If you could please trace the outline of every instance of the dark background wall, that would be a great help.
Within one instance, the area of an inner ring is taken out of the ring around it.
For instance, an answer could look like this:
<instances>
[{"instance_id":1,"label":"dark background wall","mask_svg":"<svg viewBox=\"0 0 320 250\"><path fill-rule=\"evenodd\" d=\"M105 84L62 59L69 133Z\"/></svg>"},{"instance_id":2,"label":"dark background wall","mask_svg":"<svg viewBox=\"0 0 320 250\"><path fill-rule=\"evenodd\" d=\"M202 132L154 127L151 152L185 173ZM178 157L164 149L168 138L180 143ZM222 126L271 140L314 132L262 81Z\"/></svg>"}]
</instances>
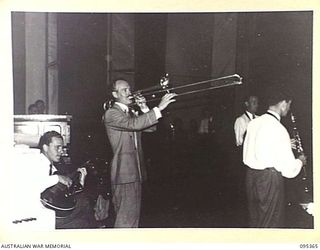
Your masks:
<instances>
[{"instance_id":1,"label":"dark background wall","mask_svg":"<svg viewBox=\"0 0 320 250\"><path fill-rule=\"evenodd\" d=\"M167 14L135 14L135 42L135 88L140 89L155 85L159 82L160 78L164 75L165 71L166 43L167 35Z\"/></svg>"},{"instance_id":2,"label":"dark background wall","mask_svg":"<svg viewBox=\"0 0 320 250\"><path fill-rule=\"evenodd\" d=\"M86 157L87 151L91 148L96 148L97 153L105 149L105 143L96 142L93 137L96 134L100 134L104 137L101 119L103 112L102 105L105 99L107 90L107 74L105 57L107 54L107 15L103 14L58 14L58 44L59 66L59 114L67 113L73 115L72 126L72 153L76 161L83 161ZM93 141L100 144L99 147L89 144Z\"/></svg>"},{"instance_id":3,"label":"dark background wall","mask_svg":"<svg viewBox=\"0 0 320 250\"><path fill-rule=\"evenodd\" d=\"M59 14L58 19L58 32L59 66L59 93L60 101L59 109L60 113L68 113L78 117L96 118L99 114L99 108L104 100L104 96L107 90L106 81L107 77L105 56L107 53L106 49L107 39L107 16L103 14Z\"/></svg>"},{"instance_id":4,"label":"dark background wall","mask_svg":"<svg viewBox=\"0 0 320 250\"><path fill-rule=\"evenodd\" d=\"M239 14L239 28L240 32L238 38L238 58L237 67L244 77L248 90L255 93L259 96L261 101L260 112L266 111L266 99L265 92L269 85L285 85L293 98L292 110L298 118L298 126L305 145L305 149L310 156L312 145L312 12L271 12L269 13L243 13Z\"/></svg>"}]
</instances>

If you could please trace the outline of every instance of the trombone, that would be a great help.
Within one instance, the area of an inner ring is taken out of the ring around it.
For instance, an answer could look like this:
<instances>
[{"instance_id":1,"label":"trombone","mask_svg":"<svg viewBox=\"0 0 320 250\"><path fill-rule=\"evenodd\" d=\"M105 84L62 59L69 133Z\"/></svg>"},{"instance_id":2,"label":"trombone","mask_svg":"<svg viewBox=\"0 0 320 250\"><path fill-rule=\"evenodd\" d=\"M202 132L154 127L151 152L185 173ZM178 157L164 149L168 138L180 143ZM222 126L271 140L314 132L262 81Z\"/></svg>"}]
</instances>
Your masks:
<instances>
[{"instance_id":1,"label":"trombone","mask_svg":"<svg viewBox=\"0 0 320 250\"><path fill-rule=\"evenodd\" d=\"M147 103L148 102L160 100L165 93L175 92L178 97L193 94L195 94L216 89L230 86L234 85L238 85L242 84L242 77L237 74L229 75L217 78L185 84L184 85L170 86L169 82L170 82L168 74L161 78L159 84L154 86L132 92L130 98L133 102L130 106L136 105L136 101L142 96L145 97ZM110 108L113 104L113 100L107 100L103 105L104 110Z\"/></svg>"},{"instance_id":2,"label":"trombone","mask_svg":"<svg viewBox=\"0 0 320 250\"><path fill-rule=\"evenodd\" d=\"M133 105L136 99L140 96L144 96L147 102L159 100L163 97L158 95L167 93L174 92L179 96L183 96L208 91L215 89L226 87L234 85L238 85L242 84L242 78L237 74L235 74L207 80L195 82L183 85L173 86L169 86L169 78L167 73L165 76L160 79L159 85L154 86L140 90L135 91L132 93L130 98L134 100Z\"/></svg>"}]
</instances>

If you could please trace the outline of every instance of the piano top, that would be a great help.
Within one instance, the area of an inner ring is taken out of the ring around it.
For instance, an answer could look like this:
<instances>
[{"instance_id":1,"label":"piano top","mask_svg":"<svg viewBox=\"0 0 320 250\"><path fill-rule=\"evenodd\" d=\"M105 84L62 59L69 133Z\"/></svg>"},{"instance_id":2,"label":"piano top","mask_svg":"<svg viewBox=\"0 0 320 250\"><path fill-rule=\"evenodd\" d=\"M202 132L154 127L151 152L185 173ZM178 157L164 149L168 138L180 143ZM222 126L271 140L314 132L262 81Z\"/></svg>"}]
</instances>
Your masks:
<instances>
[{"instance_id":1,"label":"piano top","mask_svg":"<svg viewBox=\"0 0 320 250\"><path fill-rule=\"evenodd\" d=\"M14 121L44 121L42 122L51 121L63 121L68 122L72 120L72 115L61 115L43 114L34 114L30 115L14 115Z\"/></svg>"}]
</instances>

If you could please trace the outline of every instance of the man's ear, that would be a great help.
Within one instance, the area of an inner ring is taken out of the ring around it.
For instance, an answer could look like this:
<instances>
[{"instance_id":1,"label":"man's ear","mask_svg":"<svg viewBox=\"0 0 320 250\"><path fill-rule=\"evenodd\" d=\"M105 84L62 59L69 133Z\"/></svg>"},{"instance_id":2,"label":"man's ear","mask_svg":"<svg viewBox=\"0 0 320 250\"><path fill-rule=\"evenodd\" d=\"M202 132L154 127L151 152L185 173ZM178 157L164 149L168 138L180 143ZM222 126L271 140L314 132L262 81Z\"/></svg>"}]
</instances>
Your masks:
<instances>
[{"instance_id":1,"label":"man's ear","mask_svg":"<svg viewBox=\"0 0 320 250\"><path fill-rule=\"evenodd\" d=\"M43 152L47 152L48 150L48 145L44 144L43 147Z\"/></svg>"},{"instance_id":2,"label":"man's ear","mask_svg":"<svg viewBox=\"0 0 320 250\"><path fill-rule=\"evenodd\" d=\"M116 91L112 91L112 95L116 100L118 97L118 95Z\"/></svg>"},{"instance_id":3,"label":"man's ear","mask_svg":"<svg viewBox=\"0 0 320 250\"><path fill-rule=\"evenodd\" d=\"M245 106L248 107L249 106L249 102L247 101L245 101Z\"/></svg>"},{"instance_id":4,"label":"man's ear","mask_svg":"<svg viewBox=\"0 0 320 250\"><path fill-rule=\"evenodd\" d=\"M283 110L285 110L287 106L287 102L284 100L280 102L280 108Z\"/></svg>"}]
</instances>

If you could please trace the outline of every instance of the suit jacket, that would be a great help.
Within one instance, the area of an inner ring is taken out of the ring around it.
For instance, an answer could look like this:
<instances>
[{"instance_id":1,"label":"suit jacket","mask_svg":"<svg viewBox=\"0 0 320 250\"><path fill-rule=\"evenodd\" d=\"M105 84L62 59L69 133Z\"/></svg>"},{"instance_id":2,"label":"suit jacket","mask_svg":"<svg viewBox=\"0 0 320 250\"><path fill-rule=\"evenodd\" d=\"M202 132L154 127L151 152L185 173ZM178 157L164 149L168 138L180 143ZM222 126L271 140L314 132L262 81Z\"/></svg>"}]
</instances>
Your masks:
<instances>
[{"instance_id":1,"label":"suit jacket","mask_svg":"<svg viewBox=\"0 0 320 250\"><path fill-rule=\"evenodd\" d=\"M150 132L156 129L154 125L158 122L154 111L152 110L139 116L132 117L126 113L116 104L114 106L106 111L104 117L104 123L106 130L113 152L113 156L111 166L111 184L122 184L142 181L146 179L146 173L143 158L143 152L141 142L141 132L143 131Z\"/></svg>"}]
</instances>

